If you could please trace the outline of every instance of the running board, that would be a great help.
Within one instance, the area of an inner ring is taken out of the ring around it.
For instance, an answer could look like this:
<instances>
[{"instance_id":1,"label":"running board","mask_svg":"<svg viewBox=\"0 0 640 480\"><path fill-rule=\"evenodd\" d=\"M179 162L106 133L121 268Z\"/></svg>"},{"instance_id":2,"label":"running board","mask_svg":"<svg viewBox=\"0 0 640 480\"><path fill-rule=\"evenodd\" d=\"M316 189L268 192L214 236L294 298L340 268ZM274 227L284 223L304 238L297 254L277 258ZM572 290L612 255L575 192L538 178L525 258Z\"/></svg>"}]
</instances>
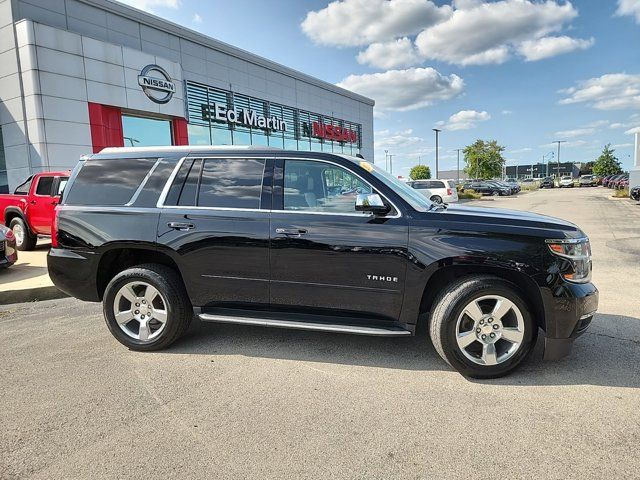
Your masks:
<instances>
[{"instance_id":1,"label":"running board","mask_svg":"<svg viewBox=\"0 0 640 480\"><path fill-rule=\"evenodd\" d=\"M261 326L317 331L363 335L392 337L399 336L410 336L413 334L409 331L398 327L374 327L358 325L354 325L327 323L317 323L301 321L235 316L202 313L198 315L201 321Z\"/></svg>"}]
</instances>

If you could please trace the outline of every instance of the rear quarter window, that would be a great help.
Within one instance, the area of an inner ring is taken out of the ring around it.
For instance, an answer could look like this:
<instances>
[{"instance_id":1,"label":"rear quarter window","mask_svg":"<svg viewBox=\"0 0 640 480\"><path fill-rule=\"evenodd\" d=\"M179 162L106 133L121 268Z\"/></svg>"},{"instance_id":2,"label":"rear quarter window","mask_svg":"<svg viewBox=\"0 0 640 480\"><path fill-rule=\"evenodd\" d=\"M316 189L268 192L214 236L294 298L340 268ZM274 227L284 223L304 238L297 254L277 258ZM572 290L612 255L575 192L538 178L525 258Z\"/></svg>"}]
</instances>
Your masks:
<instances>
[{"instance_id":1,"label":"rear quarter window","mask_svg":"<svg viewBox=\"0 0 640 480\"><path fill-rule=\"evenodd\" d=\"M70 188L65 191L65 204L72 205L94 205L117 206L124 205L129 202L142 182L156 162L158 158L145 158L141 159L108 159L86 160Z\"/></svg>"}]
</instances>

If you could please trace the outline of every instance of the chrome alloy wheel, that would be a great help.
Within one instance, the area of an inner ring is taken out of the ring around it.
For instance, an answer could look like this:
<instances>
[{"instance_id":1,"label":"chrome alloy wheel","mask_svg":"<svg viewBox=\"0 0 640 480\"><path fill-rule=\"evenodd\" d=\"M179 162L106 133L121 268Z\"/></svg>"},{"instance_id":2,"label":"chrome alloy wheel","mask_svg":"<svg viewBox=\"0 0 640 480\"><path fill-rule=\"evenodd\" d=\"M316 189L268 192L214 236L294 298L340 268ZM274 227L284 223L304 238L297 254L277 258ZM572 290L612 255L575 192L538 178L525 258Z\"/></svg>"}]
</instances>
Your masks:
<instances>
[{"instance_id":1,"label":"chrome alloy wheel","mask_svg":"<svg viewBox=\"0 0 640 480\"><path fill-rule=\"evenodd\" d=\"M16 239L16 244L18 245L22 245L24 241L25 234L24 230L21 225L17 222L16 223L13 227L12 230Z\"/></svg>"},{"instance_id":2,"label":"chrome alloy wheel","mask_svg":"<svg viewBox=\"0 0 640 480\"><path fill-rule=\"evenodd\" d=\"M523 342L525 330L525 324L522 313L515 303L499 295L488 295L473 300L464 308L457 321L456 328L456 338L458 346L466 358L477 364L489 366L503 363L512 357L519 349Z\"/></svg>"},{"instance_id":3,"label":"chrome alloy wheel","mask_svg":"<svg viewBox=\"0 0 640 480\"><path fill-rule=\"evenodd\" d=\"M113 305L114 316L120 328L131 338L144 342L151 342L160 335L165 327L168 315L166 301L157 289L148 283L141 281L134 281L126 284L117 292Z\"/></svg>"}]
</instances>

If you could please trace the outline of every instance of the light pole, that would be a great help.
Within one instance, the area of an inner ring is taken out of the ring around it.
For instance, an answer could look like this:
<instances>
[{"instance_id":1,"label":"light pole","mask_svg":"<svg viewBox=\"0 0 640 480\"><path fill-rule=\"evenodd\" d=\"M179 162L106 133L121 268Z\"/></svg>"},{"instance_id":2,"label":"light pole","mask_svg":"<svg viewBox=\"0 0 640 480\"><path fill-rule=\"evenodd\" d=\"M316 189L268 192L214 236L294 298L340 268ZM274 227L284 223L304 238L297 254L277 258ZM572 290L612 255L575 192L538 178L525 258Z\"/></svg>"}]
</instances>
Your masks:
<instances>
[{"instance_id":1,"label":"light pole","mask_svg":"<svg viewBox=\"0 0 640 480\"><path fill-rule=\"evenodd\" d=\"M384 150L385 154L385 170L389 171L388 170L388 150Z\"/></svg>"},{"instance_id":2,"label":"light pole","mask_svg":"<svg viewBox=\"0 0 640 480\"><path fill-rule=\"evenodd\" d=\"M561 143L566 143L566 141L555 141L551 143L557 143L557 176L559 176L560 164L560 147Z\"/></svg>"},{"instance_id":3,"label":"light pole","mask_svg":"<svg viewBox=\"0 0 640 480\"><path fill-rule=\"evenodd\" d=\"M554 154L554 152L548 152L548 153L543 155L542 158L543 165L545 162L545 158L549 156L552 158L553 158ZM546 164L546 175L548 178L549 174L549 162L547 159Z\"/></svg>"},{"instance_id":4,"label":"light pole","mask_svg":"<svg viewBox=\"0 0 640 480\"><path fill-rule=\"evenodd\" d=\"M455 150L457 153L457 183L460 183L460 151L464 150L462 149L455 149Z\"/></svg>"},{"instance_id":5,"label":"light pole","mask_svg":"<svg viewBox=\"0 0 640 480\"><path fill-rule=\"evenodd\" d=\"M437 179L439 176L438 172L439 152L439 132L441 132L441 130L436 128L431 129L435 132L435 149L436 147L435 156L435 178Z\"/></svg>"},{"instance_id":6,"label":"light pole","mask_svg":"<svg viewBox=\"0 0 640 480\"><path fill-rule=\"evenodd\" d=\"M393 166L392 159L394 155L390 154L389 157L389 173L392 174L393 174Z\"/></svg>"}]
</instances>

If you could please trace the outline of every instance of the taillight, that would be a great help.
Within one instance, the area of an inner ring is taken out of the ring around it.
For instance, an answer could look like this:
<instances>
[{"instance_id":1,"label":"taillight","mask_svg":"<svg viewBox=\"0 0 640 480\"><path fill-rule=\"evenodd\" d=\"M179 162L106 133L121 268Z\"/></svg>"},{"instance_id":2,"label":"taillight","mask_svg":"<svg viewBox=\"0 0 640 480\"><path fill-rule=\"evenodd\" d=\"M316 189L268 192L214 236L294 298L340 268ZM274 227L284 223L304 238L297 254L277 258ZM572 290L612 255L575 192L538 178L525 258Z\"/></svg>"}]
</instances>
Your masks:
<instances>
[{"instance_id":1,"label":"taillight","mask_svg":"<svg viewBox=\"0 0 640 480\"><path fill-rule=\"evenodd\" d=\"M448 196L452 195L452 190L451 188L447 188L447 195L450 195Z\"/></svg>"},{"instance_id":2,"label":"taillight","mask_svg":"<svg viewBox=\"0 0 640 480\"><path fill-rule=\"evenodd\" d=\"M56 206L54 209L52 224L51 233L51 245L53 248L57 248L59 244L58 239L58 222L59 206Z\"/></svg>"}]
</instances>

